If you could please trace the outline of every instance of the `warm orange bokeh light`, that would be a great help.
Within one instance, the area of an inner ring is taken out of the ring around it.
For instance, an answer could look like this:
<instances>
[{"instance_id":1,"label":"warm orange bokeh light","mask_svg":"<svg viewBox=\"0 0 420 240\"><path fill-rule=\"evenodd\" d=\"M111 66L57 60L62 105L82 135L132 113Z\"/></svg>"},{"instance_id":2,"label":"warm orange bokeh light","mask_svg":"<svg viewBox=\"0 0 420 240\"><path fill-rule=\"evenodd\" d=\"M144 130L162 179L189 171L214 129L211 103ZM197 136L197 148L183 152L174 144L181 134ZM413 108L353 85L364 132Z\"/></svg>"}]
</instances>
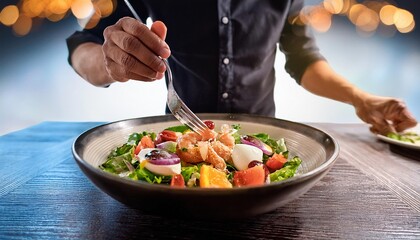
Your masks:
<instances>
[{"instance_id":1,"label":"warm orange bokeh light","mask_svg":"<svg viewBox=\"0 0 420 240\"><path fill-rule=\"evenodd\" d=\"M378 14L374 11L369 9L367 9L361 13L358 17L357 21L356 22L356 26L363 31L368 32L372 32L376 30L379 24L379 18Z\"/></svg>"},{"instance_id":2,"label":"warm orange bokeh light","mask_svg":"<svg viewBox=\"0 0 420 240\"><path fill-rule=\"evenodd\" d=\"M323 5L326 10L332 14L338 14L342 12L344 5L344 4L343 0L324 0Z\"/></svg>"},{"instance_id":3,"label":"warm orange bokeh light","mask_svg":"<svg viewBox=\"0 0 420 240\"><path fill-rule=\"evenodd\" d=\"M397 26L398 31L401 33L408 33L412 31L413 31L413 30L415 27L415 22L413 21L410 25L404 28L398 28Z\"/></svg>"},{"instance_id":4,"label":"warm orange bokeh light","mask_svg":"<svg viewBox=\"0 0 420 240\"><path fill-rule=\"evenodd\" d=\"M21 36L27 35L30 31L32 27L32 18L28 17L24 15L20 15L20 16L13 26L12 27L13 30L16 35Z\"/></svg>"},{"instance_id":5,"label":"warm orange bokeh light","mask_svg":"<svg viewBox=\"0 0 420 240\"><path fill-rule=\"evenodd\" d=\"M109 16L114 10L114 2L111 0L99 0L93 4L99 8L101 16L101 18L103 18Z\"/></svg>"},{"instance_id":6,"label":"warm orange bokeh light","mask_svg":"<svg viewBox=\"0 0 420 240\"><path fill-rule=\"evenodd\" d=\"M356 25L357 21L359 17L366 9L366 7L362 4L354 4L350 9L348 13L349 20L354 24Z\"/></svg>"},{"instance_id":7,"label":"warm orange bokeh light","mask_svg":"<svg viewBox=\"0 0 420 240\"><path fill-rule=\"evenodd\" d=\"M332 22L331 15L328 11L321 7L316 7L311 13L309 16L309 22L314 29L320 32L325 32L329 30L331 26Z\"/></svg>"},{"instance_id":8,"label":"warm orange bokeh light","mask_svg":"<svg viewBox=\"0 0 420 240\"><path fill-rule=\"evenodd\" d=\"M31 0L27 0L23 2L22 6L22 10L25 15L32 18L37 17L42 15L42 13L46 7L46 3L43 1Z\"/></svg>"},{"instance_id":9,"label":"warm orange bokeh light","mask_svg":"<svg viewBox=\"0 0 420 240\"><path fill-rule=\"evenodd\" d=\"M368 35L375 32L381 32L385 29L391 30L395 33L397 30L401 33L407 33L412 31L415 27L415 22L413 14L407 10L401 9L391 4L387 1L379 0L324 0L316 5L307 5L297 14L288 18L290 24L307 25L320 32L325 32L331 29L333 16L338 15L347 16L350 21L354 24L359 32L364 32ZM81 26L87 29L95 27L101 19L107 17L112 14L116 7L117 0L19 0L17 4L4 7L0 12L0 23L9 26L13 26L18 21L20 22L15 26L17 35L25 35L25 29L32 29L32 18L45 18L53 22L57 22L70 15L70 11Z\"/></svg>"},{"instance_id":10,"label":"warm orange bokeh light","mask_svg":"<svg viewBox=\"0 0 420 240\"><path fill-rule=\"evenodd\" d=\"M64 14L70 9L72 1L70 0L52 0L48 5L48 9L51 13L56 15L60 15Z\"/></svg>"},{"instance_id":11,"label":"warm orange bokeh light","mask_svg":"<svg viewBox=\"0 0 420 240\"><path fill-rule=\"evenodd\" d=\"M10 5L0 10L0 23L1 23L7 26L13 26L19 18L19 23L14 26L15 33L18 35L27 35L27 29L32 29L32 22L34 18L45 18L52 22L57 22L68 16L70 12L76 17L80 25L86 28L92 28L96 26L102 18L104 18L112 14L116 7L117 1L115 0L20 0L18 4L14 5Z\"/></svg>"},{"instance_id":12,"label":"warm orange bokeh light","mask_svg":"<svg viewBox=\"0 0 420 240\"><path fill-rule=\"evenodd\" d=\"M71 10L74 16L79 19L84 19L90 17L93 13L94 15L94 7L91 1L89 0L74 0L71 5Z\"/></svg>"},{"instance_id":13,"label":"warm orange bokeh light","mask_svg":"<svg viewBox=\"0 0 420 240\"><path fill-rule=\"evenodd\" d=\"M393 25L394 23L394 15L397 10L398 9L394 6L390 5L386 5L382 7L379 14L380 16L380 20L381 20L383 24L388 25Z\"/></svg>"},{"instance_id":14,"label":"warm orange bokeh light","mask_svg":"<svg viewBox=\"0 0 420 240\"><path fill-rule=\"evenodd\" d=\"M383 33L385 28L381 28L380 24L388 26L394 25L392 33L393 32L398 29L399 32L404 33L410 32L414 29L415 23L413 15L408 10L400 9L384 1L374 0L359 1L355 0L324 0L319 5L307 5L300 11L299 15L289 19L289 23L302 25L304 24L312 26L315 30L323 32L328 31L332 23L332 15L345 15L356 27L359 33L365 32L362 35L370 35L378 30Z\"/></svg>"},{"instance_id":15,"label":"warm orange bokeh light","mask_svg":"<svg viewBox=\"0 0 420 240\"><path fill-rule=\"evenodd\" d=\"M414 18L412 14L408 11L403 9L397 9L397 10L394 15L393 20L394 18L394 23L398 30L399 29L403 29L408 27L414 22Z\"/></svg>"},{"instance_id":16,"label":"warm orange bokeh light","mask_svg":"<svg viewBox=\"0 0 420 240\"><path fill-rule=\"evenodd\" d=\"M351 7L355 4L356 4L355 1L357 0L343 0L343 7L341 12L339 13L342 14L347 15Z\"/></svg>"},{"instance_id":17,"label":"warm orange bokeh light","mask_svg":"<svg viewBox=\"0 0 420 240\"><path fill-rule=\"evenodd\" d=\"M13 5L9 5L4 8L3 9L0 13L0 22L7 26L11 26L12 25L18 20L19 16L19 10L17 6Z\"/></svg>"},{"instance_id":18,"label":"warm orange bokeh light","mask_svg":"<svg viewBox=\"0 0 420 240\"><path fill-rule=\"evenodd\" d=\"M63 14L49 14L46 18L52 22L57 22L63 19L66 15L66 13L61 13Z\"/></svg>"},{"instance_id":19,"label":"warm orange bokeh light","mask_svg":"<svg viewBox=\"0 0 420 240\"><path fill-rule=\"evenodd\" d=\"M78 19L78 21L79 25L86 29L91 29L95 27L99 22L101 18L101 12L99 8L95 6L95 13L90 17L86 19Z\"/></svg>"},{"instance_id":20,"label":"warm orange bokeh light","mask_svg":"<svg viewBox=\"0 0 420 240\"><path fill-rule=\"evenodd\" d=\"M296 17L298 18L292 19L294 20L290 22L292 22L300 25L304 25L309 24L309 16L312 11L312 9L315 7L311 6L305 6L300 12L300 14Z\"/></svg>"}]
</instances>

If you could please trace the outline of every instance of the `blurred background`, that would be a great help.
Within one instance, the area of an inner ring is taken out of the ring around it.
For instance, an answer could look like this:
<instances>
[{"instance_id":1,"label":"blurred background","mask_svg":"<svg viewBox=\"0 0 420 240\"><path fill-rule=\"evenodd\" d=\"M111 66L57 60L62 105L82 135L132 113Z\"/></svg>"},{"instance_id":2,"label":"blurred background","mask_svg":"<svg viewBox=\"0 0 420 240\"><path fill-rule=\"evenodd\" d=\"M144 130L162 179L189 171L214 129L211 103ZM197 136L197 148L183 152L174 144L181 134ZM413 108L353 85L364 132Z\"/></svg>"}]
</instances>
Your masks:
<instances>
[{"instance_id":1,"label":"blurred background","mask_svg":"<svg viewBox=\"0 0 420 240\"><path fill-rule=\"evenodd\" d=\"M130 81L124 84L114 84L108 88L98 88L90 85L74 72L67 62L67 50L65 39L75 31L95 26L100 19L109 15L116 6L116 0L25 0L15 1L1 0L0 8L0 136L44 121L114 121L123 119L164 114L166 93L164 81L148 83ZM420 13L413 0L376 1L336 0L306 0L306 6L298 17L288 20L298 24L308 24L313 30L322 53L337 72L362 89L380 95L403 98L416 118L420 120L420 87L418 78L420 71L420 35L416 21ZM275 117L302 122L361 122L356 116L351 106L318 97L307 92L297 85L284 70L284 56L279 52L275 66L277 70L276 97L277 112ZM141 104L146 99L148 104Z\"/></svg>"}]
</instances>

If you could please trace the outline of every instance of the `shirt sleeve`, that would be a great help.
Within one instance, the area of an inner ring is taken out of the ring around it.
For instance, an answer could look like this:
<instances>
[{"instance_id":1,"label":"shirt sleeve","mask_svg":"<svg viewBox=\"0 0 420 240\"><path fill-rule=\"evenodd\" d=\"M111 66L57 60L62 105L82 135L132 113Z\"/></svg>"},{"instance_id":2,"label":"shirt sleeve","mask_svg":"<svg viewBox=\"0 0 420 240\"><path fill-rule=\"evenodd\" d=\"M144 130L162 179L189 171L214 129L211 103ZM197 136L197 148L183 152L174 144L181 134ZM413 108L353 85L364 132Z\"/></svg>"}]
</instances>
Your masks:
<instances>
[{"instance_id":1,"label":"shirt sleeve","mask_svg":"<svg viewBox=\"0 0 420 240\"><path fill-rule=\"evenodd\" d=\"M116 1L116 7L112 14L106 17L101 19L95 27L91 29L84 29L80 31L76 31L66 39L67 46L68 50L68 62L72 66L71 57L75 49L80 45L87 42L91 42L101 44L104 42L103 32L105 28L116 23L120 18L127 16L133 16L128 8L124 3L124 1ZM146 9L141 2L142 1L133 1L135 7L143 22L145 22L148 15Z\"/></svg>"},{"instance_id":2,"label":"shirt sleeve","mask_svg":"<svg viewBox=\"0 0 420 240\"><path fill-rule=\"evenodd\" d=\"M301 83L301 79L307 67L314 62L320 60L326 60L319 51L312 33L309 28L305 25L291 24L287 19L280 39L280 49L285 55L286 60L285 69L290 75L299 84ZM302 8L304 3L304 0L294 0L292 3L289 13L289 18L297 15Z\"/></svg>"}]
</instances>

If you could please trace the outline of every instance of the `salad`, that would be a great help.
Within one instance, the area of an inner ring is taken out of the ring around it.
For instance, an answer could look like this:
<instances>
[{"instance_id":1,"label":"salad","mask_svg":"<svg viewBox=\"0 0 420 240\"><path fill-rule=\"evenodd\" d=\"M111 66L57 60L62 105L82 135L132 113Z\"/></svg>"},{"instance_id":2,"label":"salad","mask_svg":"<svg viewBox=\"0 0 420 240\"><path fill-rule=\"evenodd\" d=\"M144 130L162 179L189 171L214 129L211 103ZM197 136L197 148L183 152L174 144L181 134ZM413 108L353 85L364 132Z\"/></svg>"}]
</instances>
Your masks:
<instances>
[{"instance_id":1,"label":"salad","mask_svg":"<svg viewBox=\"0 0 420 240\"><path fill-rule=\"evenodd\" d=\"M389 138L404 142L413 144L420 145L420 134L413 132L405 132L403 133L388 133L387 136Z\"/></svg>"},{"instance_id":2,"label":"salad","mask_svg":"<svg viewBox=\"0 0 420 240\"><path fill-rule=\"evenodd\" d=\"M105 162L98 167L104 171L115 174L121 177L139 181L143 181L154 184L164 184L177 187L226 188L250 186L256 186L284 180L293 177L301 163L301 159L297 156L290 157L284 138L273 139L266 133L240 134L240 124L234 125L222 124L219 131L215 131L215 123L211 121L204 121L209 128L204 134L200 135L192 131L185 125L175 126L167 128L158 133L145 131L132 133L128 138L127 142L117 147L110 152Z\"/></svg>"}]
</instances>

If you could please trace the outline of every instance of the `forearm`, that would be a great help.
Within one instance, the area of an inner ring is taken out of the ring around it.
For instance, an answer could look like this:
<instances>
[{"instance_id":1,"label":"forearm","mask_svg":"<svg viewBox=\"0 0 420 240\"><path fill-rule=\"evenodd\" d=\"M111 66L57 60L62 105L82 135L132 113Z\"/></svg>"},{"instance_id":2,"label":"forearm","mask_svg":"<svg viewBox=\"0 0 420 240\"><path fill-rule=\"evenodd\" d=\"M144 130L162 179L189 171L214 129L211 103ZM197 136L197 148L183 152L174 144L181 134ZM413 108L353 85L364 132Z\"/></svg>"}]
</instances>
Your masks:
<instances>
[{"instance_id":1,"label":"forearm","mask_svg":"<svg viewBox=\"0 0 420 240\"><path fill-rule=\"evenodd\" d=\"M77 47L73 53L71 57L73 69L83 78L93 85L98 86L106 86L116 81L109 76L105 66L104 57L102 50L101 45L96 43L84 43Z\"/></svg>"},{"instance_id":2,"label":"forearm","mask_svg":"<svg viewBox=\"0 0 420 240\"><path fill-rule=\"evenodd\" d=\"M379 133L385 135L391 132L399 132L417 125L417 121L409 111L403 101L395 98L378 96L365 92L353 85L341 76L334 72L328 64L324 61L319 61L310 65L305 71L301 80L301 85L307 90L317 95L353 105L357 114L361 120L371 125L370 130L375 133Z\"/></svg>"},{"instance_id":3,"label":"forearm","mask_svg":"<svg viewBox=\"0 0 420 240\"><path fill-rule=\"evenodd\" d=\"M301 81L301 85L307 90L312 93L320 96L328 98L355 106L361 104L366 97L370 95L355 86L349 82L343 77L334 72L327 62L323 61L317 61L309 66L306 70L302 77Z\"/></svg>"}]
</instances>

